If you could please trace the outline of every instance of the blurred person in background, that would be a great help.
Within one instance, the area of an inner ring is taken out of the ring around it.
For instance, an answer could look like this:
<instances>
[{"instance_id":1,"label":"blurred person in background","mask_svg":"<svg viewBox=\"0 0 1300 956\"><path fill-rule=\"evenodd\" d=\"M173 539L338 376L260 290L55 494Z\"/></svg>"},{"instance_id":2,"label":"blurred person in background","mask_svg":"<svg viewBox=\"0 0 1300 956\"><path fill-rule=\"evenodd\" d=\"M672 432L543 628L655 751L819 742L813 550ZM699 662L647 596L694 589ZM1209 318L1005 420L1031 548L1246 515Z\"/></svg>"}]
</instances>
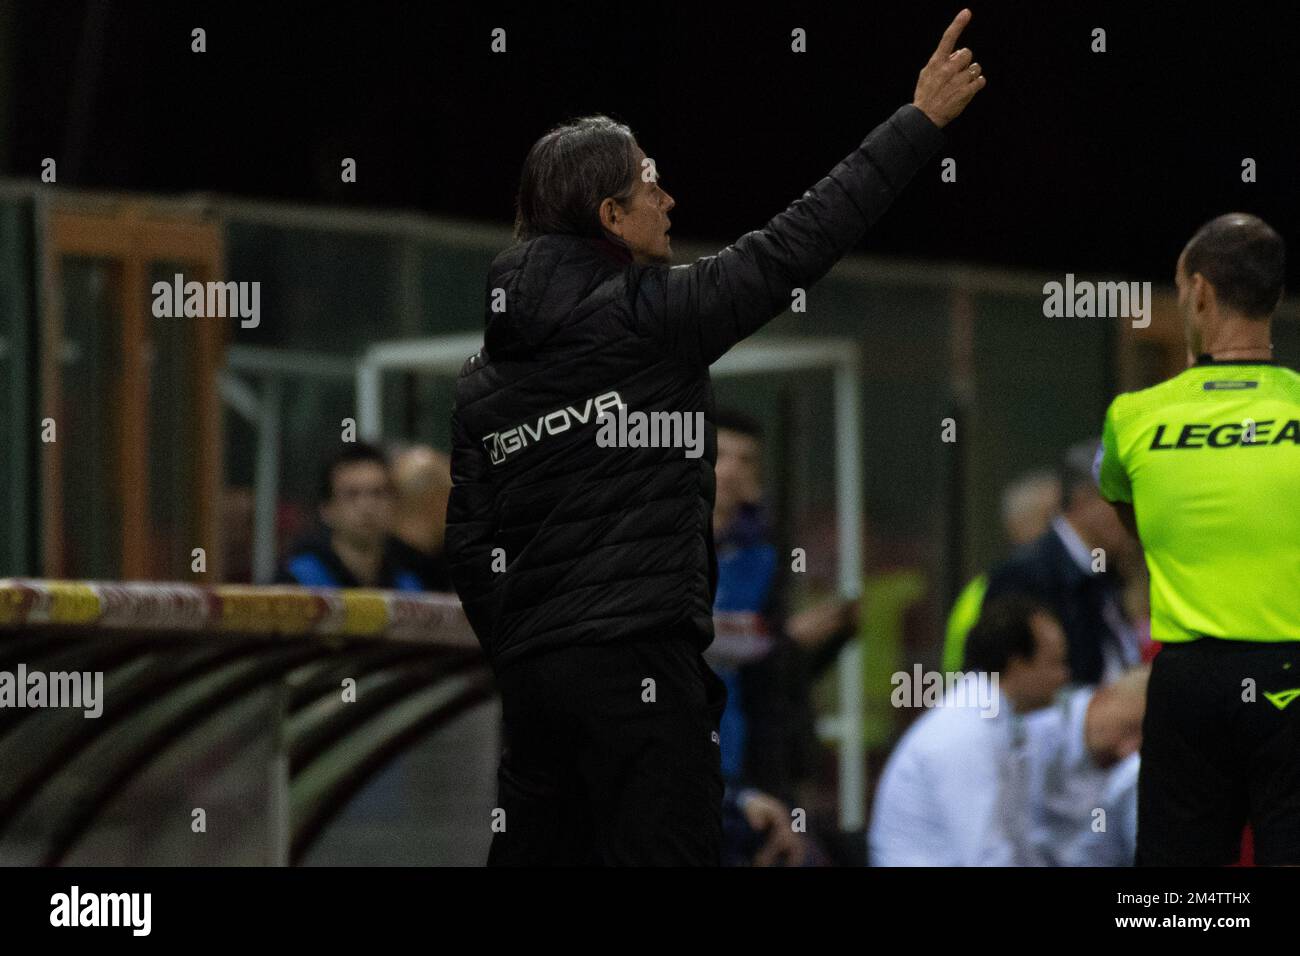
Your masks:
<instances>
[{"instance_id":1,"label":"blurred person in background","mask_svg":"<svg viewBox=\"0 0 1300 956\"><path fill-rule=\"evenodd\" d=\"M727 866L783 866L830 865L822 851L806 833L795 831L792 807L772 796L754 788L728 785L724 793L723 806L723 842L722 865Z\"/></svg>"},{"instance_id":2,"label":"blurred person in background","mask_svg":"<svg viewBox=\"0 0 1300 956\"><path fill-rule=\"evenodd\" d=\"M1061 622L1067 636L1071 683L1092 684L1110 680L1141 660L1140 638L1127 617L1120 568L1137 544L1100 493L1093 475L1093 464L1100 442L1094 439L1071 446L1061 463L1061 513L1053 518L1049 529L990 573L985 602L1008 593L1031 595L1046 605Z\"/></svg>"},{"instance_id":3,"label":"blurred person in background","mask_svg":"<svg viewBox=\"0 0 1300 956\"><path fill-rule=\"evenodd\" d=\"M364 442L346 443L326 461L321 471L319 517L324 529L291 552L276 582L315 587L344 588L364 587L416 592L425 589L417 572L402 564L392 552L395 492L390 463L382 449ZM403 761L394 761L369 780L363 789L348 801L340 816L344 820L382 827L397 821L409 800L410 775Z\"/></svg>"},{"instance_id":4,"label":"blurred person in background","mask_svg":"<svg viewBox=\"0 0 1300 956\"><path fill-rule=\"evenodd\" d=\"M444 550L447 506L451 487L450 458L428 445L414 445L399 450L394 454L392 467L396 496L395 516L390 550L398 563L414 571L419 577L424 591L449 592L452 588Z\"/></svg>"},{"instance_id":5,"label":"blurred person in background","mask_svg":"<svg viewBox=\"0 0 1300 956\"><path fill-rule=\"evenodd\" d=\"M1066 641L1061 624L1044 604L1020 595L1004 595L987 603L967 642L963 684L946 692L941 705L928 710L908 728L888 759L874 798L868 841L869 862L876 866L1008 866L1017 859L1017 846L1004 819L1007 767L1026 732L1026 716L1050 705L1067 680ZM987 681L996 706L977 706L973 683ZM997 686L992 688L991 677L997 674Z\"/></svg>"},{"instance_id":6,"label":"blurred person in background","mask_svg":"<svg viewBox=\"0 0 1300 956\"><path fill-rule=\"evenodd\" d=\"M717 431L716 490L713 523L718 564L718 581L715 603L715 639L703 656L727 687L727 701L720 723L723 776L727 787L724 797L724 864L781 863L796 865L817 856L808 837L792 831L790 804L798 801L798 787L811 776L812 756L816 746L809 685L802 653L783 629L783 573L763 502L761 425L753 418L733 409L717 408L714 420Z\"/></svg>"},{"instance_id":7,"label":"blurred person in background","mask_svg":"<svg viewBox=\"0 0 1300 956\"><path fill-rule=\"evenodd\" d=\"M1001 515L1005 531L1013 550L1028 544L1043 535L1061 509L1061 475L1050 469L1038 469L1021 476L1009 484L1004 491L1001 502Z\"/></svg>"},{"instance_id":8,"label":"blurred person in background","mask_svg":"<svg viewBox=\"0 0 1300 956\"><path fill-rule=\"evenodd\" d=\"M276 582L315 587L364 587L411 591L424 590L418 574L395 559L389 547L394 517L394 488L388 459L378 447L362 442L347 443L324 464L321 472L319 516L325 530L292 551Z\"/></svg>"},{"instance_id":9,"label":"blurred person in background","mask_svg":"<svg viewBox=\"0 0 1300 956\"><path fill-rule=\"evenodd\" d=\"M1015 851L1014 862L1018 865L1047 866L1133 866L1136 846L1139 758L1149 665L1138 665L1107 685L1078 687L1061 693L1053 705L1028 717L1018 748L1008 757L1009 772L1004 775L1000 817ZM1014 763L1024 760L1024 786L1017 786Z\"/></svg>"},{"instance_id":10,"label":"blurred person in background","mask_svg":"<svg viewBox=\"0 0 1300 956\"><path fill-rule=\"evenodd\" d=\"M1013 551L1029 544L1046 532L1059 511L1061 498L1060 476L1049 468L1027 472L1013 481L1004 489L1001 500L1001 516L1005 535ZM966 637L978 618L988 586L988 573L984 572L970 580L955 600L946 625L943 662L944 670L957 672L961 667Z\"/></svg>"},{"instance_id":11,"label":"blurred person in background","mask_svg":"<svg viewBox=\"0 0 1300 956\"><path fill-rule=\"evenodd\" d=\"M807 776L814 733L807 683L798 649L784 632L781 566L763 503L761 427L753 418L731 409L719 408L714 416L717 430L716 492L713 523L718 564L718 582L715 600L715 639L703 656L727 687L728 695L720 726L723 772L728 784L745 783L791 800L797 783Z\"/></svg>"}]
</instances>

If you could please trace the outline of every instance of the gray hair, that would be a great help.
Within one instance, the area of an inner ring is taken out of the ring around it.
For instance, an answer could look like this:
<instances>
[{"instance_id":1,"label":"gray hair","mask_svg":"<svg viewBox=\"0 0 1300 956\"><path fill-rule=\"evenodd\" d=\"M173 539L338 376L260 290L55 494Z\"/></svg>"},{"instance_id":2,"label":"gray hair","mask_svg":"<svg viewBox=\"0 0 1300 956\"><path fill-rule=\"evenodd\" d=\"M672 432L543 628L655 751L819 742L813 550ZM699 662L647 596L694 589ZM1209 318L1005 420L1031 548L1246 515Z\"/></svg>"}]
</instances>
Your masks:
<instances>
[{"instance_id":1,"label":"gray hair","mask_svg":"<svg viewBox=\"0 0 1300 956\"><path fill-rule=\"evenodd\" d=\"M531 147L522 170L516 204L515 237L521 241L556 233L600 238L603 233L599 217L599 205L608 197L626 204L635 188L635 138L629 127L600 114L579 118L554 128L543 136Z\"/></svg>"}]
</instances>

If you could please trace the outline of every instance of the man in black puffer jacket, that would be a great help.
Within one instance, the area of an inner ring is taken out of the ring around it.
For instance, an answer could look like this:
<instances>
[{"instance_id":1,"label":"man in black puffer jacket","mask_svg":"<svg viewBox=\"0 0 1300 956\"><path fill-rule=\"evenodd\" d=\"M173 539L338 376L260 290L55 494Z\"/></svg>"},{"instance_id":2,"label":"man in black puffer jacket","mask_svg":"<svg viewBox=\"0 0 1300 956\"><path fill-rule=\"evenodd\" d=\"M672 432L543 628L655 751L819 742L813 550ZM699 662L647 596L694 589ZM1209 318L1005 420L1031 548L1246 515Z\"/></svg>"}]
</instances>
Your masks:
<instances>
[{"instance_id":1,"label":"man in black puffer jacket","mask_svg":"<svg viewBox=\"0 0 1300 956\"><path fill-rule=\"evenodd\" d=\"M953 50L970 11L961 12L920 74L913 105L902 107L795 204L724 251L688 266L671 267L668 213L674 204L629 130L604 117L590 117L552 130L531 148L520 180L515 245L494 260L488 278L485 346L466 362L457 384L447 542L452 577L468 617L496 673L502 697L505 739L490 864L716 864L720 856L722 783L717 731L726 691L699 654L710 643L717 570L711 523L714 496L711 363L789 306L793 289L810 287L856 244L943 141L938 129L957 116L985 82L968 49ZM679 429L642 448L630 428L612 448L608 436L639 413L669 413Z\"/></svg>"}]
</instances>

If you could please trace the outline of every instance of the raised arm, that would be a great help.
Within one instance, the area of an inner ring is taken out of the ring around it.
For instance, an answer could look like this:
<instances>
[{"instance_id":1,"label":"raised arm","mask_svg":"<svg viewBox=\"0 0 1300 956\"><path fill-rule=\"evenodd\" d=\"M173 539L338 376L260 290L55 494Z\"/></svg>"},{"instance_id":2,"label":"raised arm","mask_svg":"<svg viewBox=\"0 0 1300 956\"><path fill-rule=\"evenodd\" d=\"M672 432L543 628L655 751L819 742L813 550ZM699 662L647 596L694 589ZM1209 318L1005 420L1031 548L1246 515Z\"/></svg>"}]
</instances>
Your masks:
<instances>
[{"instance_id":1,"label":"raised arm","mask_svg":"<svg viewBox=\"0 0 1300 956\"><path fill-rule=\"evenodd\" d=\"M986 81L968 49L954 50L955 42L971 15L964 9L949 27L918 78L914 100L872 131L853 153L836 165L830 173L761 230L748 233L718 254L681 267L633 266L630 280L634 323L688 362L707 365L790 306L793 289L812 286L861 239L943 142L941 128L960 114Z\"/></svg>"}]
</instances>

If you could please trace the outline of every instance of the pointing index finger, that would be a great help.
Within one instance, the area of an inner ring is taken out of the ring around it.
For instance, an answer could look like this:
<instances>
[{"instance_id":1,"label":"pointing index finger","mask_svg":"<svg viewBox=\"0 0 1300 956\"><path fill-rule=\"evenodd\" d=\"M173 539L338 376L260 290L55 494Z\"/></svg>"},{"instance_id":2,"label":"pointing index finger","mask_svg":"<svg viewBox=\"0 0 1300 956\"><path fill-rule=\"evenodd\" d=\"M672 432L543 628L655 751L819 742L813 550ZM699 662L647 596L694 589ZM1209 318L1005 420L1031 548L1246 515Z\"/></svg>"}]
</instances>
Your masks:
<instances>
[{"instance_id":1,"label":"pointing index finger","mask_svg":"<svg viewBox=\"0 0 1300 956\"><path fill-rule=\"evenodd\" d=\"M970 9L962 9L943 34L933 58L937 60L944 60L953 53L958 38L971 17Z\"/></svg>"}]
</instances>

